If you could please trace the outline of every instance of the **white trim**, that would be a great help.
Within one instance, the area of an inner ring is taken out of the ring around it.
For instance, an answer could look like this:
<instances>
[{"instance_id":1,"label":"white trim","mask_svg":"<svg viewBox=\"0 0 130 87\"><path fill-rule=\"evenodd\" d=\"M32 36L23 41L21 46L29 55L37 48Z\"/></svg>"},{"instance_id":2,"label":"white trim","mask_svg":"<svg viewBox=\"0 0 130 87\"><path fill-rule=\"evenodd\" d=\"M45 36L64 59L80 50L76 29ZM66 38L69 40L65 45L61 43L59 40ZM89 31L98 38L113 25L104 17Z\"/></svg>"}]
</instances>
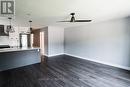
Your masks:
<instances>
[{"instance_id":1,"label":"white trim","mask_svg":"<svg viewBox=\"0 0 130 87\"><path fill-rule=\"evenodd\" d=\"M45 56L50 57L61 55L64 55L64 53L60 53L58 54L48 55L44 54Z\"/></svg>"},{"instance_id":2,"label":"white trim","mask_svg":"<svg viewBox=\"0 0 130 87\"><path fill-rule=\"evenodd\" d=\"M92 59L83 57L70 54L66 53L62 53L58 54L48 55L44 54L45 56L50 57L61 55L66 55L78 58L83 59L90 61L95 62L102 64L111 66L123 69L128 70L130 70L130 67L123 66L116 64L114 64L102 61Z\"/></svg>"},{"instance_id":3,"label":"white trim","mask_svg":"<svg viewBox=\"0 0 130 87\"><path fill-rule=\"evenodd\" d=\"M44 56L48 57L47 53L46 55L45 53Z\"/></svg>"},{"instance_id":4,"label":"white trim","mask_svg":"<svg viewBox=\"0 0 130 87\"><path fill-rule=\"evenodd\" d=\"M116 64L114 64L106 62L101 61L88 58L86 58L74 55L66 53L64 54L70 56L83 59L88 60L94 62L96 62L102 64L111 66L123 69L128 70L130 70L130 67L120 65Z\"/></svg>"}]
</instances>

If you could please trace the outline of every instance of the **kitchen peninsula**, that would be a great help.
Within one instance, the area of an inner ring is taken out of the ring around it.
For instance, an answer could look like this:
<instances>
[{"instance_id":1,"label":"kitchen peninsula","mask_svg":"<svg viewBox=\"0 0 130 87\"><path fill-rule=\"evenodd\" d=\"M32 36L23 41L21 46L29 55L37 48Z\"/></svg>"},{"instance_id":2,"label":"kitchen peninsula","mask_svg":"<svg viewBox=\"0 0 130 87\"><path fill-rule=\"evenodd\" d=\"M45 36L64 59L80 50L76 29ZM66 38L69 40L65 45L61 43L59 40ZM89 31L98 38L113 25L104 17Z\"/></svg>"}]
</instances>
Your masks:
<instances>
[{"instance_id":1,"label":"kitchen peninsula","mask_svg":"<svg viewBox=\"0 0 130 87\"><path fill-rule=\"evenodd\" d=\"M8 48L0 49L0 71L11 69L20 67L32 64L39 63L40 63L41 59L40 58L40 51L39 53L40 49L38 48L24 48L26 47L22 48L18 47L14 47L12 48Z\"/></svg>"}]
</instances>

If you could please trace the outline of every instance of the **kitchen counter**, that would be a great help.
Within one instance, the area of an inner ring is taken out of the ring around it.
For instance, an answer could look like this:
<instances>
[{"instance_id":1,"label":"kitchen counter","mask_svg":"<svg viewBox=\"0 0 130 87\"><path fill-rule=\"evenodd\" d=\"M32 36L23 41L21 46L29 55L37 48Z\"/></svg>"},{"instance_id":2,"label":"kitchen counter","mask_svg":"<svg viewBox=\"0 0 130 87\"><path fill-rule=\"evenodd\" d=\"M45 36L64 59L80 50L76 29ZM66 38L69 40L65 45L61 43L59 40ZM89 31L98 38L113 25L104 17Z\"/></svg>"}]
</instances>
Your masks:
<instances>
[{"instance_id":1,"label":"kitchen counter","mask_svg":"<svg viewBox=\"0 0 130 87\"><path fill-rule=\"evenodd\" d=\"M20 51L33 50L38 50L39 52L40 48L36 47L27 47L29 48L25 47L20 48L22 47L13 47L11 48L6 48L0 49L0 53L7 52L11 52Z\"/></svg>"},{"instance_id":2,"label":"kitchen counter","mask_svg":"<svg viewBox=\"0 0 130 87\"><path fill-rule=\"evenodd\" d=\"M9 70L7 69L12 69L25 66L37 63L40 63L41 61L40 53L40 49L38 48L32 47L34 48L24 48L26 47L22 48L18 47L14 47L12 48L8 48L0 49L0 71Z\"/></svg>"}]
</instances>

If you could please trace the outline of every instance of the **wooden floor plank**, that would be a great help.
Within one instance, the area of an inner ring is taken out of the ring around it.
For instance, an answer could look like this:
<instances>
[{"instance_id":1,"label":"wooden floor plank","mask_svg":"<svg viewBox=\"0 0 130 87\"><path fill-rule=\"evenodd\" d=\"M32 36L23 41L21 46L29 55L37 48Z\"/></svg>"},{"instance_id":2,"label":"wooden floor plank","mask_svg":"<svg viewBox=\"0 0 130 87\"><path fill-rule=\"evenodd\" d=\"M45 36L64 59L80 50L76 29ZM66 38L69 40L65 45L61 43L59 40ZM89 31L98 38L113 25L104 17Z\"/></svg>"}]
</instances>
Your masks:
<instances>
[{"instance_id":1,"label":"wooden floor plank","mask_svg":"<svg viewBox=\"0 0 130 87\"><path fill-rule=\"evenodd\" d=\"M109 66L93 62L77 58L65 55L59 55L61 56L57 56L48 58L46 63L36 64L28 66L10 70L0 72L0 87L130 87L130 71L125 70Z\"/></svg>"}]
</instances>

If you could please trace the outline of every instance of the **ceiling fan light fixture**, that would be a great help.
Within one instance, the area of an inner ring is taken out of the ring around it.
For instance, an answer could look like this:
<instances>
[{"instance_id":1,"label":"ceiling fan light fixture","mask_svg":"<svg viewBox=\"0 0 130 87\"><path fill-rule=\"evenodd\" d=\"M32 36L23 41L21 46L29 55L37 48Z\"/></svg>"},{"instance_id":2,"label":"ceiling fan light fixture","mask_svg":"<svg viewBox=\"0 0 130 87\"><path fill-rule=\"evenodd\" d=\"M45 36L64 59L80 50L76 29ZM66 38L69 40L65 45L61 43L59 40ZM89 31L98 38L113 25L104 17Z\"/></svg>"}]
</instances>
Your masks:
<instances>
[{"instance_id":1,"label":"ceiling fan light fixture","mask_svg":"<svg viewBox=\"0 0 130 87\"><path fill-rule=\"evenodd\" d=\"M72 16L70 22L75 22L75 16L74 18L75 13L71 13L70 15Z\"/></svg>"},{"instance_id":2,"label":"ceiling fan light fixture","mask_svg":"<svg viewBox=\"0 0 130 87\"><path fill-rule=\"evenodd\" d=\"M71 17L72 18L68 21L59 21L62 22L73 22L71 23L78 22L91 22L93 20L76 20L75 17L75 13L70 13Z\"/></svg>"}]
</instances>

